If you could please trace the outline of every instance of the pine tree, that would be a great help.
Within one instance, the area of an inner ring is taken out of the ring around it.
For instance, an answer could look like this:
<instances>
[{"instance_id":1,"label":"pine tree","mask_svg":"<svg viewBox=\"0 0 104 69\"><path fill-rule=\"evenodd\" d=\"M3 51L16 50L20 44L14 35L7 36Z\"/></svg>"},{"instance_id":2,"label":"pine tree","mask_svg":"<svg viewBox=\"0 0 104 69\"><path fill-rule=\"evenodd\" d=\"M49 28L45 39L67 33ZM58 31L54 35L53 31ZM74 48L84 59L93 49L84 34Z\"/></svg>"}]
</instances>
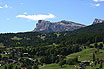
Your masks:
<instances>
[{"instance_id":1,"label":"pine tree","mask_svg":"<svg viewBox=\"0 0 104 69\"><path fill-rule=\"evenodd\" d=\"M7 66L5 64L5 69L7 69Z\"/></svg>"},{"instance_id":2,"label":"pine tree","mask_svg":"<svg viewBox=\"0 0 104 69\"><path fill-rule=\"evenodd\" d=\"M95 61L95 53L93 53L93 61Z\"/></svg>"},{"instance_id":3,"label":"pine tree","mask_svg":"<svg viewBox=\"0 0 104 69\"><path fill-rule=\"evenodd\" d=\"M15 69L18 69L17 65Z\"/></svg>"},{"instance_id":4,"label":"pine tree","mask_svg":"<svg viewBox=\"0 0 104 69\"><path fill-rule=\"evenodd\" d=\"M33 69L40 69L37 67L39 66L35 64L33 67Z\"/></svg>"},{"instance_id":5,"label":"pine tree","mask_svg":"<svg viewBox=\"0 0 104 69\"><path fill-rule=\"evenodd\" d=\"M103 69L103 67L102 63L101 63L99 68L102 69Z\"/></svg>"}]
</instances>

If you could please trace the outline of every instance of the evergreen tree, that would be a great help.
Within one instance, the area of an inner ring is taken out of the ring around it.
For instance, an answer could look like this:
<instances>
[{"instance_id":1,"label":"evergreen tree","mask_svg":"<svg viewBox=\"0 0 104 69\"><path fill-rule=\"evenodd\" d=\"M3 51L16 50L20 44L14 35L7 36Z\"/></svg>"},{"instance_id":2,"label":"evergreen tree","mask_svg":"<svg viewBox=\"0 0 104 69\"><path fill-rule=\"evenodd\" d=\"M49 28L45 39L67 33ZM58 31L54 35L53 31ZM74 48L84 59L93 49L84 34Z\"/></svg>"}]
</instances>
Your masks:
<instances>
[{"instance_id":1,"label":"evergreen tree","mask_svg":"<svg viewBox=\"0 0 104 69\"><path fill-rule=\"evenodd\" d=\"M63 64L64 66L65 62L64 60L63 60L59 62L59 66L63 67L62 66Z\"/></svg>"},{"instance_id":2,"label":"evergreen tree","mask_svg":"<svg viewBox=\"0 0 104 69\"><path fill-rule=\"evenodd\" d=\"M7 66L5 64L5 69L7 69Z\"/></svg>"},{"instance_id":3,"label":"evergreen tree","mask_svg":"<svg viewBox=\"0 0 104 69\"><path fill-rule=\"evenodd\" d=\"M97 42L96 44L95 42L94 47L97 48L98 46Z\"/></svg>"},{"instance_id":4,"label":"evergreen tree","mask_svg":"<svg viewBox=\"0 0 104 69\"><path fill-rule=\"evenodd\" d=\"M96 60L94 64L96 67L97 62Z\"/></svg>"},{"instance_id":5,"label":"evergreen tree","mask_svg":"<svg viewBox=\"0 0 104 69\"><path fill-rule=\"evenodd\" d=\"M99 49L102 49L103 48L103 44L101 43L100 42Z\"/></svg>"},{"instance_id":6,"label":"evergreen tree","mask_svg":"<svg viewBox=\"0 0 104 69\"><path fill-rule=\"evenodd\" d=\"M103 65L104 64L100 63L100 67L98 68L103 69Z\"/></svg>"},{"instance_id":7,"label":"evergreen tree","mask_svg":"<svg viewBox=\"0 0 104 69\"><path fill-rule=\"evenodd\" d=\"M18 69L17 65L15 69Z\"/></svg>"},{"instance_id":8,"label":"evergreen tree","mask_svg":"<svg viewBox=\"0 0 104 69\"><path fill-rule=\"evenodd\" d=\"M95 61L95 53L93 53L93 61Z\"/></svg>"},{"instance_id":9,"label":"evergreen tree","mask_svg":"<svg viewBox=\"0 0 104 69\"><path fill-rule=\"evenodd\" d=\"M13 69L13 67L14 66L10 65L9 64L8 69Z\"/></svg>"},{"instance_id":10,"label":"evergreen tree","mask_svg":"<svg viewBox=\"0 0 104 69\"><path fill-rule=\"evenodd\" d=\"M33 67L33 69L40 69L37 67L39 66L35 64Z\"/></svg>"},{"instance_id":11,"label":"evergreen tree","mask_svg":"<svg viewBox=\"0 0 104 69\"><path fill-rule=\"evenodd\" d=\"M2 57L1 53L0 56L0 62L2 58Z\"/></svg>"}]
</instances>

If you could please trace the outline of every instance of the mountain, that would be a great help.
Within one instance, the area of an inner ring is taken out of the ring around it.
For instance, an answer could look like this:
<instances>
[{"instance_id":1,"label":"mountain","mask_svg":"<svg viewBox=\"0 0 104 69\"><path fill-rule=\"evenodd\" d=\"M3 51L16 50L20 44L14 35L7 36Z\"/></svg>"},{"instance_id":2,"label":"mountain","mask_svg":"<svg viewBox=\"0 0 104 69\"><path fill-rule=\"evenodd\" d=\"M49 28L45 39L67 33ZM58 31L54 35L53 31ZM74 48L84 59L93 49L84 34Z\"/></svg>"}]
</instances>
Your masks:
<instances>
[{"instance_id":1,"label":"mountain","mask_svg":"<svg viewBox=\"0 0 104 69\"><path fill-rule=\"evenodd\" d=\"M88 26L72 31L59 32L47 33L32 32L16 33L10 33L0 34L0 43L5 46L10 46L8 47L13 46L35 46L33 47L52 45L53 43L58 44L60 45L61 43L62 45L63 46L71 44L86 44L90 43L91 44L96 42L100 42L104 41L104 23L99 23L101 24L95 24Z\"/></svg>"},{"instance_id":2,"label":"mountain","mask_svg":"<svg viewBox=\"0 0 104 69\"><path fill-rule=\"evenodd\" d=\"M32 31L35 32L42 32L46 33L53 32L59 32L68 31L72 31L83 27L87 27L86 26L81 24L70 21L67 21L63 20L59 22L52 22L43 20L39 20L37 24L36 23L36 28Z\"/></svg>"},{"instance_id":3,"label":"mountain","mask_svg":"<svg viewBox=\"0 0 104 69\"><path fill-rule=\"evenodd\" d=\"M94 24L103 23L104 21L104 20L95 18L94 22L92 23Z\"/></svg>"}]
</instances>

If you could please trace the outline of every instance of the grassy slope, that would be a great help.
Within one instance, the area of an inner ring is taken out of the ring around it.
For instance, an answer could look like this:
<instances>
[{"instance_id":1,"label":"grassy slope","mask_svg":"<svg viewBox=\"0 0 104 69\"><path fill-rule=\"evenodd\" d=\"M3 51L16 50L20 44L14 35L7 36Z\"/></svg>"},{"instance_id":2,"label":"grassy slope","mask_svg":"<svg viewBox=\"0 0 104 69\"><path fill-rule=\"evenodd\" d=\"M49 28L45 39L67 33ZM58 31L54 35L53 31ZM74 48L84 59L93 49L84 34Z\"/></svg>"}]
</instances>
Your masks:
<instances>
[{"instance_id":1,"label":"grassy slope","mask_svg":"<svg viewBox=\"0 0 104 69\"><path fill-rule=\"evenodd\" d=\"M74 66L76 65L64 65L61 67L57 64L49 64L47 65L43 66L45 67L38 67L41 69L76 69L78 68Z\"/></svg>"},{"instance_id":2,"label":"grassy slope","mask_svg":"<svg viewBox=\"0 0 104 69\"><path fill-rule=\"evenodd\" d=\"M80 52L74 53L67 56L67 58L78 56L81 56L79 57L78 58L79 61L89 60L93 59L92 58L93 53L98 49L92 48L88 48L90 49L86 49ZM96 54L96 58L98 58L102 59L103 58L104 60L104 50L101 50L100 48L99 53Z\"/></svg>"},{"instance_id":3,"label":"grassy slope","mask_svg":"<svg viewBox=\"0 0 104 69\"><path fill-rule=\"evenodd\" d=\"M86 49L80 52L74 53L67 56L67 59L70 58L77 56L81 56L79 57L78 58L79 61L92 60L92 58L93 52L97 50L98 49L92 48L88 48L90 49ZM96 54L96 58L103 59L104 59L104 50L100 49L99 51L100 52ZM96 67L93 67L87 66L86 69L95 69L97 67L98 69L100 65L98 63Z\"/></svg>"},{"instance_id":4,"label":"grassy slope","mask_svg":"<svg viewBox=\"0 0 104 69\"><path fill-rule=\"evenodd\" d=\"M102 43L104 47L104 45L103 42L99 42L96 44L100 45L100 43ZM94 46L95 43L89 45Z\"/></svg>"},{"instance_id":5,"label":"grassy slope","mask_svg":"<svg viewBox=\"0 0 104 69\"><path fill-rule=\"evenodd\" d=\"M86 49L80 52L74 53L67 56L67 59L72 57L81 56L77 58L79 59L77 60L82 61L92 59L92 55L95 50L96 49L92 48L90 49Z\"/></svg>"}]
</instances>

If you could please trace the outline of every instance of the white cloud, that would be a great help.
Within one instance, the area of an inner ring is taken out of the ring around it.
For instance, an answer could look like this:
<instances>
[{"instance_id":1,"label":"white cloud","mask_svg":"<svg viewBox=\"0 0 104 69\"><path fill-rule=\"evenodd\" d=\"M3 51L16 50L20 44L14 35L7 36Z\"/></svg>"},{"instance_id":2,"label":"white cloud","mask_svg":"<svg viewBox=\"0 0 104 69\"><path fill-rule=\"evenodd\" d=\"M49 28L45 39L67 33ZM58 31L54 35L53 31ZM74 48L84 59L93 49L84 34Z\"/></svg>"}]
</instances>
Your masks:
<instances>
[{"instance_id":1,"label":"white cloud","mask_svg":"<svg viewBox=\"0 0 104 69\"><path fill-rule=\"evenodd\" d=\"M9 7L6 3L4 6L0 6L0 8L12 8L10 7Z\"/></svg>"},{"instance_id":2,"label":"white cloud","mask_svg":"<svg viewBox=\"0 0 104 69\"><path fill-rule=\"evenodd\" d=\"M4 8L8 8L9 6L6 4L5 3Z\"/></svg>"},{"instance_id":3,"label":"white cloud","mask_svg":"<svg viewBox=\"0 0 104 69\"><path fill-rule=\"evenodd\" d=\"M56 17L52 14L48 14L50 15L26 15L28 16L24 15L17 15L16 17L29 19L32 20L44 20L50 18L54 18Z\"/></svg>"},{"instance_id":4,"label":"white cloud","mask_svg":"<svg viewBox=\"0 0 104 69\"><path fill-rule=\"evenodd\" d=\"M100 4L95 4L95 6L100 6Z\"/></svg>"},{"instance_id":5,"label":"white cloud","mask_svg":"<svg viewBox=\"0 0 104 69\"><path fill-rule=\"evenodd\" d=\"M0 8L3 8L1 5Z\"/></svg>"},{"instance_id":6,"label":"white cloud","mask_svg":"<svg viewBox=\"0 0 104 69\"><path fill-rule=\"evenodd\" d=\"M95 2L100 2L104 1L104 0L92 0Z\"/></svg>"},{"instance_id":7,"label":"white cloud","mask_svg":"<svg viewBox=\"0 0 104 69\"><path fill-rule=\"evenodd\" d=\"M89 4L93 7L99 7L101 5L99 4Z\"/></svg>"}]
</instances>

